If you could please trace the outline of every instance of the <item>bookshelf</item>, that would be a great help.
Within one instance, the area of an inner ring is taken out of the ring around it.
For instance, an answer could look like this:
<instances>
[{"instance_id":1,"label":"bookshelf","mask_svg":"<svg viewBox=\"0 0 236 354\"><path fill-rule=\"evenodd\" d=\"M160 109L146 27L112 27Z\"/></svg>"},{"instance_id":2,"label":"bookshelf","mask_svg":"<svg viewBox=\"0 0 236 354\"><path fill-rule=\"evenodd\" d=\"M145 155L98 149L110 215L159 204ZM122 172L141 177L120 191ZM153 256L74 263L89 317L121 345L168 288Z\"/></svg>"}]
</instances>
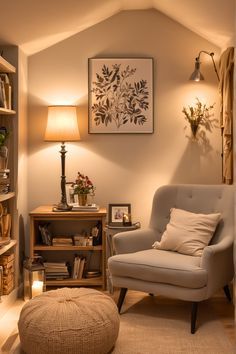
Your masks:
<instances>
[{"instance_id":1,"label":"bookshelf","mask_svg":"<svg viewBox=\"0 0 236 354\"><path fill-rule=\"evenodd\" d=\"M18 135L18 117L17 112L13 107L17 108L18 82L16 72L16 67L14 66L0 55L0 64L1 98L4 90L5 100L5 105L3 108L3 102L1 99L0 116L0 127L5 127L9 133L6 143L4 141L2 146L7 146L8 156L7 158L8 162L7 166L2 167L2 162L0 172L1 176L0 181L1 186L0 199L1 206L4 208L9 216L9 222L10 228L7 234L7 239L10 235L10 242L0 247L0 264L3 265L4 260L7 257L11 257L11 263L4 265L3 268L5 274L3 289L4 299L9 296L13 289L17 288L18 284L18 267L16 267L18 260L18 228L16 198L16 193L15 193L17 181L18 159L18 142L16 138ZM10 49L4 48L4 52L8 55L10 54L12 60L17 63L14 49ZM1 234L0 238L4 241L5 234ZM3 216L0 216L2 223L3 221ZM7 78L7 82L3 83Z\"/></svg>"},{"instance_id":2,"label":"bookshelf","mask_svg":"<svg viewBox=\"0 0 236 354\"><path fill-rule=\"evenodd\" d=\"M52 206L41 206L30 212L30 257L34 257L36 254L41 255L46 262L66 261L70 266L70 278L60 279L46 279L46 287L75 286L102 287L104 290L106 286L106 270L105 272L106 256L105 254L106 250L105 226L106 222L106 209L100 207L99 211L89 211L83 212L79 211L57 212L52 211ZM65 237L70 237L85 230L89 236L92 227L99 223L101 227L102 238L101 244L97 245L78 246L76 245L64 245L56 246L43 244L43 241L40 233L39 226L50 223L52 237L58 237L59 235ZM81 279L73 279L72 276L73 262L75 255L83 256L86 260L85 270L82 275L86 275L86 271L94 269L94 264L96 269L100 270L100 275L92 278L83 276ZM92 258L94 262L90 262Z\"/></svg>"}]
</instances>

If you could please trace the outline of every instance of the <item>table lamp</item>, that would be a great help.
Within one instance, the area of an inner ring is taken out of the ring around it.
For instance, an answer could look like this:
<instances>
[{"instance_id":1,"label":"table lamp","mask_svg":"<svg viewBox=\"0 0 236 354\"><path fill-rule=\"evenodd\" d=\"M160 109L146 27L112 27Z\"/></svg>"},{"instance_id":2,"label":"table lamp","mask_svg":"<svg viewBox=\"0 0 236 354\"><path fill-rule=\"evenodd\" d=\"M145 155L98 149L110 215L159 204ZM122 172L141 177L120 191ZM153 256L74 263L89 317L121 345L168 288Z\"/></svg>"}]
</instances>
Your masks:
<instances>
[{"instance_id":1,"label":"table lamp","mask_svg":"<svg viewBox=\"0 0 236 354\"><path fill-rule=\"evenodd\" d=\"M61 148L60 152L61 156L61 200L59 204L52 210L57 211L68 211L72 208L67 204L66 193L66 187L65 164L65 156L67 151L65 149L65 142L78 141L80 140L80 135L78 125L76 110L76 106L48 106L48 117L44 140L47 141L61 142Z\"/></svg>"}]
</instances>

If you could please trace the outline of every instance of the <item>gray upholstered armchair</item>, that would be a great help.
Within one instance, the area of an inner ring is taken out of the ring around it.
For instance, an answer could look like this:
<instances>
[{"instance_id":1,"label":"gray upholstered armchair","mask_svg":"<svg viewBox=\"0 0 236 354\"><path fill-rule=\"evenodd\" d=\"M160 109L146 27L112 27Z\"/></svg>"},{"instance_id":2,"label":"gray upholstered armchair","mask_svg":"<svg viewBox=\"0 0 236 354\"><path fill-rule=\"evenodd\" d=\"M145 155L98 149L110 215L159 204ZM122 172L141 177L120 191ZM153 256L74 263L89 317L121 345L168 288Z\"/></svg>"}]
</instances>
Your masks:
<instances>
[{"instance_id":1,"label":"gray upholstered armchair","mask_svg":"<svg viewBox=\"0 0 236 354\"><path fill-rule=\"evenodd\" d=\"M234 235L233 198L233 190L231 186L219 185L168 185L157 190L154 196L149 229L120 233L114 236L114 243L116 255L108 259L108 265L112 280L113 286L121 288L118 306L120 312L126 293L128 289L142 291L152 294L175 298L192 302L191 327L191 333L195 333L197 306L200 301L207 299L220 289L224 288L226 296L230 299L228 284L232 280L234 272L233 263L233 239ZM222 218L209 245L205 247L201 257L192 256L170 251L153 249L151 244L160 239L169 221L170 211L172 207L186 210L191 212L208 214L217 212L221 213Z\"/></svg>"}]
</instances>

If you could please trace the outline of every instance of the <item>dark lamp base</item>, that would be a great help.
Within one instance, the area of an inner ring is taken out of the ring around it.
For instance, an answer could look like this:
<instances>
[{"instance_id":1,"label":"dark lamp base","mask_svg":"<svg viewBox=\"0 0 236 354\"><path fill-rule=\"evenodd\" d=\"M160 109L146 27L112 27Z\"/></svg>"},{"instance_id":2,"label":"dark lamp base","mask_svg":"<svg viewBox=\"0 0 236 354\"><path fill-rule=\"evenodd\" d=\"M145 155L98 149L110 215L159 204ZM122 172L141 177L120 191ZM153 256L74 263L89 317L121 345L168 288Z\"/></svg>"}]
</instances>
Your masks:
<instances>
[{"instance_id":1,"label":"dark lamp base","mask_svg":"<svg viewBox=\"0 0 236 354\"><path fill-rule=\"evenodd\" d=\"M64 210L64 212L72 210L72 206L70 206L66 203L61 203L57 204L57 205L53 207L53 211L59 211L63 212Z\"/></svg>"}]
</instances>

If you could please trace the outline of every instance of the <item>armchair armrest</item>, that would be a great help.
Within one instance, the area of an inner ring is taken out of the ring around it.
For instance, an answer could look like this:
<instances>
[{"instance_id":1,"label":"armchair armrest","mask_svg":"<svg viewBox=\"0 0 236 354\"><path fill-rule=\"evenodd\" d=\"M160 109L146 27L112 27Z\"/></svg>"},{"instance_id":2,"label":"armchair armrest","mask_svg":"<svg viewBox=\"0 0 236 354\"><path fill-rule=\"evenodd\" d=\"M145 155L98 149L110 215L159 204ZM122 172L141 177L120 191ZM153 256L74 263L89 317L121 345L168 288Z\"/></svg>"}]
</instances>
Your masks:
<instances>
[{"instance_id":1,"label":"armchair armrest","mask_svg":"<svg viewBox=\"0 0 236 354\"><path fill-rule=\"evenodd\" d=\"M201 261L201 268L206 269L208 274L207 297L212 295L216 291L227 284L232 280L234 272L233 255L233 241L230 236L226 236L225 238L221 240L218 244L210 245L204 249Z\"/></svg>"},{"instance_id":2,"label":"armchair armrest","mask_svg":"<svg viewBox=\"0 0 236 354\"><path fill-rule=\"evenodd\" d=\"M139 251L152 248L152 244L156 241L158 240L158 233L153 229L142 229L140 230L136 230L119 233L116 234L113 238L114 247L117 254L130 253Z\"/></svg>"}]
</instances>

